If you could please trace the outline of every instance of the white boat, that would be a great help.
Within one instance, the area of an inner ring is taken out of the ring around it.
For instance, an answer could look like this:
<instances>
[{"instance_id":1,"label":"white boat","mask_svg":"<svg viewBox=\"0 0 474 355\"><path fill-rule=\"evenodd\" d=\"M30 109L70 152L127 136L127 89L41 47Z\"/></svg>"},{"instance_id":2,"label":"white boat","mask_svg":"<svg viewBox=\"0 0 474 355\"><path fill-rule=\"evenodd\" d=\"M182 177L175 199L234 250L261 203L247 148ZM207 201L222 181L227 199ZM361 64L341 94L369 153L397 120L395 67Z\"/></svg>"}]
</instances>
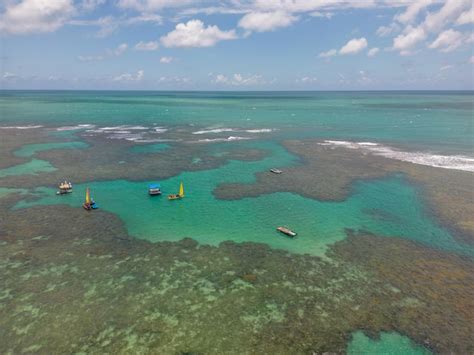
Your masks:
<instances>
[{"instance_id":1,"label":"white boat","mask_svg":"<svg viewBox=\"0 0 474 355\"><path fill-rule=\"evenodd\" d=\"M281 226L277 228L277 231L288 236L292 238L296 236L297 234L297 233L293 231L286 227Z\"/></svg>"},{"instance_id":2,"label":"white boat","mask_svg":"<svg viewBox=\"0 0 474 355\"><path fill-rule=\"evenodd\" d=\"M281 174L283 171L276 168L272 168L271 170L270 168L270 172L277 174Z\"/></svg>"}]
</instances>

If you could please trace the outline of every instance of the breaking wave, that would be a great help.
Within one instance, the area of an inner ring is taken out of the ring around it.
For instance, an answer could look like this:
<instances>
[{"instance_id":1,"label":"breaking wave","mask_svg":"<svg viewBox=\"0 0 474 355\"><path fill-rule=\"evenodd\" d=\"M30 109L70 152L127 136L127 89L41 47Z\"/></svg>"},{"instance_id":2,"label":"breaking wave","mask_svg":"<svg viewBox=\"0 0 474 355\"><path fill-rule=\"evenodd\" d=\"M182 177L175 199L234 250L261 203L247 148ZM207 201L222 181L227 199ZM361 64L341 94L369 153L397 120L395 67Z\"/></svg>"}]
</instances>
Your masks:
<instances>
[{"instance_id":1,"label":"breaking wave","mask_svg":"<svg viewBox=\"0 0 474 355\"><path fill-rule=\"evenodd\" d=\"M401 161L410 162L416 164L448 169L460 170L474 172L474 158L460 155L446 155L432 154L424 152L413 152L401 151L388 146L384 146L377 143L369 142L359 142L341 141L325 140L321 145L339 147L343 147L351 149L359 149L380 156Z\"/></svg>"}]
</instances>

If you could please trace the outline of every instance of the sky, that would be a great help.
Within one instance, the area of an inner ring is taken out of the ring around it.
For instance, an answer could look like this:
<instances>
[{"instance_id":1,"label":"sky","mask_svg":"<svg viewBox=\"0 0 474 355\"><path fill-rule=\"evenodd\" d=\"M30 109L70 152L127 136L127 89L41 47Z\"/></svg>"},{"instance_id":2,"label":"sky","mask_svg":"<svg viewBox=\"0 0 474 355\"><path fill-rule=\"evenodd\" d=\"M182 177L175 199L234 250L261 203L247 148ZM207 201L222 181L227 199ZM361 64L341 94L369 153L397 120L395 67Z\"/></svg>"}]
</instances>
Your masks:
<instances>
[{"instance_id":1,"label":"sky","mask_svg":"<svg viewBox=\"0 0 474 355\"><path fill-rule=\"evenodd\" d=\"M183 90L472 90L474 86L473 25L474 21L473 2L468 0L181 0L0 0L0 89Z\"/></svg>"}]
</instances>

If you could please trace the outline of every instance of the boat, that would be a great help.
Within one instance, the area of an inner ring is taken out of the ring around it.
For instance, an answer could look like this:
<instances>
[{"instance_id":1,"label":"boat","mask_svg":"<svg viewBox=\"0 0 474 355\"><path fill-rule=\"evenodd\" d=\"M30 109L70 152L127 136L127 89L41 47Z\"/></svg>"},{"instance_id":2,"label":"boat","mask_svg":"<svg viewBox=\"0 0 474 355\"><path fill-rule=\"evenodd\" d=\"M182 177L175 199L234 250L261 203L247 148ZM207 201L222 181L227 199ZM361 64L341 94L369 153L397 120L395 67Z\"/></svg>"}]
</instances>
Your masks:
<instances>
[{"instance_id":1,"label":"boat","mask_svg":"<svg viewBox=\"0 0 474 355\"><path fill-rule=\"evenodd\" d=\"M288 236L292 238L296 236L297 234L297 233L293 231L286 227L281 226L277 228L277 231Z\"/></svg>"},{"instance_id":2,"label":"boat","mask_svg":"<svg viewBox=\"0 0 474 355\"><path fill-rule=\"evenodd\" d=\"M57 195L61 195L65 194L72 193L73 189L72 188L72 183L67 181L65 181L59 184L59 189L56 193Z\"/></svg>"},{"instance_id":3,"label":"boat","mask_svg":"<svg viewBox=\"0 0 474 355\"><path fill-rule=\"evenodd\" d=\"M99 208L98 207L94 200L91 198L90 194L90 190L87 186L86 193L86 197L85 201L82 206L83 206L84 209L89 211L95 209Z\"/></svg>"},{"instance_id":4,"label":"boat","mask_svg":"<svg viewBox=\"0 0 474 355\"><path fill-rule=\"evenodd\" d=\"M148 192L150 196L162 195L160 194L162 194L161 189L161 188L160 184L150 184L148 188Z\"/></svg>"},{"instance_id":5,"label":"boat","mask_svg":"<svg viewBox=\"0 0 474 355\"><path fill-rule=\"evenodd\" d=\"M281 174L283 171L276 168L272 168L271 170L270 168L270 172L277 174Z\"/></svg>"},{"instance_id":6,"label":"boat","mask_svg":"<svg viewBox=\"0 0 474 355\"><path fill-rule=\"evenodd\" d=\"M168 195L168 199L171 200L181 199L185 196L184 193L184 189L182 181L180 184L179 193L177 194L172 194Z\"/></svg>"}]
</instances>

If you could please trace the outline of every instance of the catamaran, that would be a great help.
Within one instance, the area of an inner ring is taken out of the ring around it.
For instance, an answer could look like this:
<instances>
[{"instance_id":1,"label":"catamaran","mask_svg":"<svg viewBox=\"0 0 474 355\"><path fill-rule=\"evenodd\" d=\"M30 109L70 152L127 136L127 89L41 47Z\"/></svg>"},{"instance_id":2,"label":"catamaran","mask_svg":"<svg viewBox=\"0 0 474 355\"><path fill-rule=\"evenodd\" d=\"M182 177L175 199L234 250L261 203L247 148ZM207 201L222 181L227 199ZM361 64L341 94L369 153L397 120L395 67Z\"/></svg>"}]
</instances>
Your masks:
<instances>
[{"instance_id":1,"label":"catamaran","mask_svg":"<svg viewBox=\"0 0 474 355\"><path fill-rule=\"evenodd\" d=\"M168 199L171 200L181 199L185 196L184 193L184 189L182 181L180 184L179 193L177 194L172 194L168 195Z\"/></svg>"},{"instance_id":2,"label":"catamaran","mask_svg":"<svg viewBox=\"0 0 474 355\"><path fill-rule=\"evenodd\" d=\"M59 190L55 193L58 195L66 194L71 193L72 193L72 183L67 181L65 181L59 184Z\"/></svg>"},{"instance_id":3,"label":"catamaran","mask_svg":"<svg viewBox=\"0 0 474 355\"><path fill-rule=\"evenodd\" d=\"M89 211L95 209L99 208L98 207L94 200L91 198L90 194L90 190L87 186L86 192L86 196L84 204L83 202L83 207L84 209Z\"/></svg>"}]
</instances>

